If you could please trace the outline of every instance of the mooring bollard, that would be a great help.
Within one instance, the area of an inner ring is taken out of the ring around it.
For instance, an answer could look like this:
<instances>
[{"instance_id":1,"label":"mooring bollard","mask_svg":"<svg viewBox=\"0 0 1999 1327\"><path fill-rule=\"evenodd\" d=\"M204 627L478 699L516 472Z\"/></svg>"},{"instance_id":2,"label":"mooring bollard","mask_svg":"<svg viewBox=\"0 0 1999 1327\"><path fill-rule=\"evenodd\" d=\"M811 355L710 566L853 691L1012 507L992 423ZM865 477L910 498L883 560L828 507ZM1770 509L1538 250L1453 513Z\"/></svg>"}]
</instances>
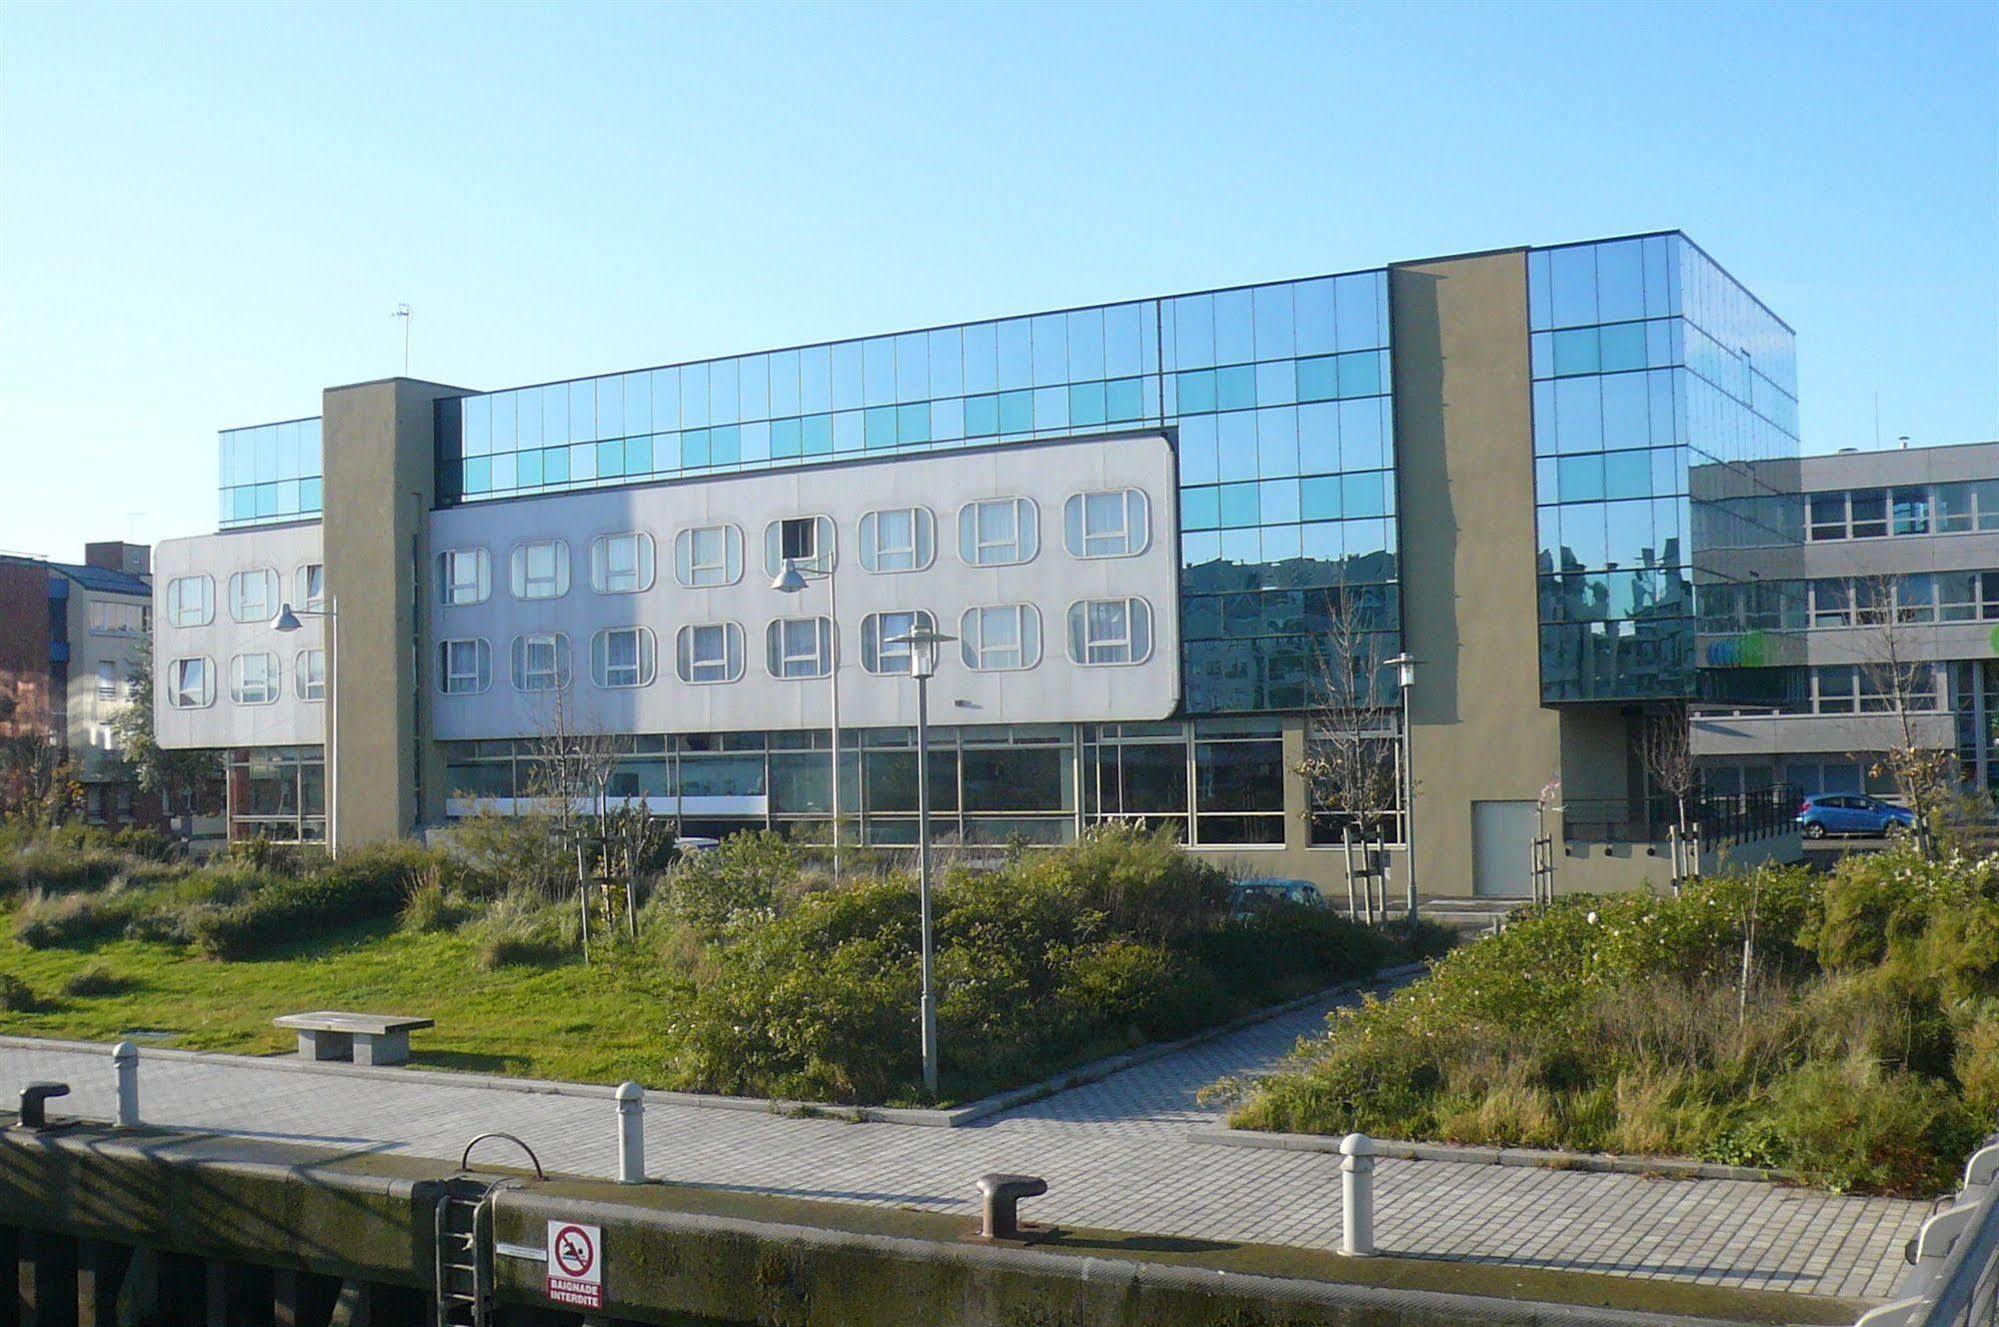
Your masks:
<instances>
[{"instance_id":1,"label":"mooring bollard","mask_svg":"<svg viewBox=\"0 0 1999 1327\"><path fill-rule=\"evenodd\" d=\"M138 1084L139 1052L137 1046L129 1041L122 1041L113 1048L112 1056L116 1079L116 1107L115 1124L121 1127L135 1127L139 1121L139 1094Z\"/></svg>"},{"instance_id":2,"label":"mooring bollard","mask_svg":"<svg viewBox=\"0 0 1999 1327\"><path fill-rule=\"evenodd\" d=\"M619 1160L618 1179L620 1183L637 1184L646 1182L643 1135L644 1092L640 1085L628 1081L621 1084L616 1091L619 1143Z\"/></svg>"},{"instance_id":3,"label":"mooring bollard","mask_svg":"<svg viewBox=\"0 0 1999 1327\"><path fill-rule=\"evenodd\" d=\"M1365 1134L1351 1133L1341 1140L1343 1231L1340 1253L1349 1256L1363 1257L1374 1255L1372 1175L1375 1163L1375 1145Z\"/></svg>"}]
</instances>

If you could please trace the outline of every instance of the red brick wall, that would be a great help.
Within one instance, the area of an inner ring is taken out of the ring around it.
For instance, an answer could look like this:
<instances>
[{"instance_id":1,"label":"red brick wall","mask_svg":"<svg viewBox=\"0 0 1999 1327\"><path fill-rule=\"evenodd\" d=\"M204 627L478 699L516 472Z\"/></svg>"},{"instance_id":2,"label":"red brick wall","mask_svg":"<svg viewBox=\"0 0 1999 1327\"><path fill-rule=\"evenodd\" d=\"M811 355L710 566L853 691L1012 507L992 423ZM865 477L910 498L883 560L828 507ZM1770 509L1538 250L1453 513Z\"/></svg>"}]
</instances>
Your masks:
<instances>
[{"instance_id":1,"label":"red brick wall","mask_svg":"<svg viewBox=\"0 0 1999 1327\"><path fill-rule=\"evenodd\" d=\"M11 697L16 703L13 720L0 723L0 736L24 736L30 731L46 731L45 719L52 702L59 706L67 699L50 696L49 570L44 566L0 561L0 696Z\"/></svg>"}]
</instances>

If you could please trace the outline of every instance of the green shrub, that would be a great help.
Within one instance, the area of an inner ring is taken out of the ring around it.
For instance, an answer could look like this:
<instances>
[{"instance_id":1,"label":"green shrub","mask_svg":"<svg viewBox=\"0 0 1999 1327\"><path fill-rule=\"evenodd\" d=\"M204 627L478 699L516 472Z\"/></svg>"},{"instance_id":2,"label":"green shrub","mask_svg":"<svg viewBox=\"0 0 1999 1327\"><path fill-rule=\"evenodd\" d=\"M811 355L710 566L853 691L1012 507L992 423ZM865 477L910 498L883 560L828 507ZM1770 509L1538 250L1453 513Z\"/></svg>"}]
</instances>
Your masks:
<instances>
[{"instance_id":1,"label":"green shrub","mask_svg":"<svg viewBox=\"0 0 1999 1327\"><path fill-rule=\"evenodd\" d=\"M81 893L49 894L40 889L33 889L25 897L14 914L13 931L15 939L29 948L40 949L76 944L115 932L123 927L132 913L131 899L120 895Z\"/></svg>"},{"instance_id":2,"label":"green shrub","mask_svg":"<svg viewBox=\"0 0 1999 1327\"><path fill-rule=\"evenodd\" d=\"M1924 860L1908 847L1844 862L1826 882L1789 867L1704 879L1677 897L1572 898L1516 913L1510 927L1444 957L1425 982L1332 1019L1326 1038L1301 1046L1284 1069L1251 1087L1232 1118L1238 1126L1336 1133L1357 1129L1392 1137L1691 1155L1737 1164L1793 1168L1829 1187L1917 1193L1947 1187L1970 1146L1999 1108L1999 860Z\"/></svg>"},{"instance_id":3,"label":"green shrub","mask_svg":"<svg viewBox=\"0 0 1999 1327\"><path fill-rule=\"evenodd\" d=\"M753 924L773 917L784 894L799 874L802 861L797 847L773 831L732 834L712 850L683 854L663 882L663 894L674 914L703 931L715 934L733 925Z\"/></svg>"},{"instance_id":4,"label":"green shrub","mask_svg":"<svg viewBox=\"0 0 1999 1327\"><path fill-rule=\"evenodd\" d=\"M1942 1081L1904 1072L1886 1073L1858 1058L1837 1063L1818 1062L1804 1066L1773 1089L1769 1126L1784 1145L1788 1164L1833 1190L1921 1194L1945 1191L1952 1186L1964 1158L1978 1145L1986 1126Z\"/></svg>"},{"instance_id":5,"label":"green shrub","mask_svg":"<svg viewBox=\"0 0 1999 1327\"><path fill-rule=\"evenodd\" d=\"M477 963L487 970L510 966L551 966L565 961L578 950L578 925L573 909L540 897L531 887L522 887L495 901L468 930L478 942Z\"/></svg>"},{"instance_id":6,"label":"green shrub","mask_svg":"<svg viewBox=\"0 0 1999 1327\"><path fill-rule=\"evenodd\" d=\"M257 875L258 885L231 902L201 904L189 910L184 923L192 945L206 957L227 960L247 959L289 943L362 921L396 915L401 909L409 880L442 865L442 855L412 843L388 843L365 848L324 864L314 875Z\"/></svg>"},{"instance_id":7,"label":"green shrub","mask_svg":"<svg viewBox=\"0 0 1999 1327\"><path fill-rule=\"evenodd\" d=\"M128 980L118 976L102 964L93 964L72 974L63 985L64 994L74 997L88 997L118 995L131 989L132 983Z\"/></svg>"},{"instance_id":8,"label":"green shrub","mask_svg":"<svg viewBox=\"0 0 1999 1327\"><path fill-rule=\"evenodd\" d=\"M1177 1036L1273 1000L1373 970L1389 942L1328 912L1284 908L1242 924L1225 920L1226 879L1161 838L1112 829L1060 850L1017 854L996 872L953 870L934 895L942 1089L956 1099L1040 1078L1069 1065L1139 1043ZM920 1071L916 1034L920 903L911 881L893 874L798 896L794 850L771 837L743 836L677 867L669 881L672 916L709 937L703 981L679 1040L678 1071L690 1085L726 1092L868 1102L915 1099Z\"/></svg>"},{"instance_id":9,"label":"green shrub","mask_svg":"<svg viewBox=\"0 0 1999 1327\"><path fill-rule=\"evenodd\" d=\"M40 1011L45 1005L28 984L12 974L0 973L0 1012L17 1013L30 1013Z\"/></svg>"}]
</instances>

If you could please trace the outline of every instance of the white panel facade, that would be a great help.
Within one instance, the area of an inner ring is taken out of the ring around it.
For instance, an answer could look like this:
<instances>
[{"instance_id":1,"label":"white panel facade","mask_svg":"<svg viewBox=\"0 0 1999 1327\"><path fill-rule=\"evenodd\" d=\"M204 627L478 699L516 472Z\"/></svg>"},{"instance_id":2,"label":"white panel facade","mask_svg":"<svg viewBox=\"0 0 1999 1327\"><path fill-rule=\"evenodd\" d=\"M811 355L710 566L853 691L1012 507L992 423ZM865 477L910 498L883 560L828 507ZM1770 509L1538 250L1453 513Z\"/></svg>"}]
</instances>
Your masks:
<instances>
[{"instance_id":1,"label":"white panel facade","mask_svg":"<svg viewBox=\"0 0 1999 1327\"><path fill-rule=\"evenodd\" d=\"M768 669L766 631L772 620L828 614L830 593L823 578L790 595L773 589L765 554L767 526L785 518L824 517L835 531L841 726L901 726L915 721L916 687L905 671L881 676L864 668L863 623L872 614L922 609L944 633L961 636L961 616L969 607L1028 604L1040 615L1039 662L1010 672L968 668L957 644L946 645L932 689L931 718L940 724L1151 720L1171 716L1179 701L1177 470L1166 438L1144 434L915 456L462 506L432 513L426 682L437 739L531 737L558 724L598 731L664 733L827 727L832 703L827 677L779 678ZM1129 556L1077 557L1065 544L1065 504L1075 495L1120 490L1144 494L1143 546ZM1140 599L1150 614L1150 647L1137 662L1079 664L1068 656L1071 605L1115 599ZM1038 547L1030 560L1003 566L969 566L960 553L959 512L975 501L1018 498L1032 502ZM933 536L928 565L918 570L870 571L861 554L864 516L909 507L928 512ZM692 588L679 583L675 539L684 531L716 527L740 531L740 571L732 584ZM737 681L682 681L677 668L680 629L720 623L740 627L743 669ZM654 656L650 682L629 688L598 685L591 644L599 632L635 626L650 630ZM637 592L603 593L593 584L594 542L637 531L651 536L651 584ZM551 634L566 638L570 682L560 693L516 689L515 638ZM444 693L441 641L485 640L486 687L474 693ZM439 588L444 555L485 550L484 602L446 604ZM567 583L543 581L548 555L537 549L531 590L563 588L553 597L518 597L511 572L515 549L551 540L566 546Z\"/></svg>"},{"instance_id":2,"label":"white panel facade","mask_svg":"<svg viewBox=\"0 0 1999 1327\"><path fill-rule=\"evenodd\" d=\"M300 654L324 649L326 620L305 616L298 632L278 633L270 623L283 602L303 608L303 569L322 564L322 528L316 523L254 528L163 542L155 551L153 602L156 729L159 743L168 748L319 745L324 741L325 703L300 695ZM183 698L204 703L173 705L178 661L200 660L207 671L207 685L199 692L187 687ZM206 581L206 622L195 610L203 577Z\"/></svg>"}]
</instances>

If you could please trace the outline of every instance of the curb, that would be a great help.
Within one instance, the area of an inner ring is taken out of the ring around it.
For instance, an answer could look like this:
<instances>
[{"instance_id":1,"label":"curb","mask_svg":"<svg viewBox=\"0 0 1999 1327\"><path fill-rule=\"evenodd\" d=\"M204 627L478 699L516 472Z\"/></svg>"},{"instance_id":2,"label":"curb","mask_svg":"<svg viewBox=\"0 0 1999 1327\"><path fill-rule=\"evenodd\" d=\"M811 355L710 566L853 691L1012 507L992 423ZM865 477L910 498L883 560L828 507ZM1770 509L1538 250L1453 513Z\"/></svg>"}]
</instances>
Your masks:
<instances>
[{"instance_id":1,"label":"curb","mask_svg":"<svg viewBox=\"0 0 1999 1327\"><path fill-rule=\"evenodd\" d=\"M1701 1162L1685 1158L1628 1156L1520 1148L1500 1148L1374 1139L1375 1156L1395 1159L1630 1174L1677 1179L1725 1180L1781 1184L1797 1183L1795 1172ZM1335 1136L1242 1130L1199 1128L1188 1130L1189 1142L1204 1145L1313 1153L1339 1154L1342 1138Z\"/></svg>"},{"instance_id":2,"label":"curb","mask_svg":"<svg viewBox=\"0 0 1999 1327\"><path fill-rule=\"evenodd\" d=\"M1115 1074L1313 1004L1366 987L1378 987L1422 973L1429 965L1419 962L1379 971L1366 978L1340 983L1228 1021L1176 1041L1156 1043L1086 1064L1041 1081L949 1109L862 1107L801 1101L654 1090L647 1090L646 1103L918 1127L955 1128ZM615 1099L615 1086L403 1067L359 1066L348 1063L303 1061L284 1055L258 1056L140 1046L141 1059L249 1067L263 1070L604 1100ZM0 1035L0 1048L61 1050L110 1056L108 1043Z\"/></svg>"}]
</instances>

